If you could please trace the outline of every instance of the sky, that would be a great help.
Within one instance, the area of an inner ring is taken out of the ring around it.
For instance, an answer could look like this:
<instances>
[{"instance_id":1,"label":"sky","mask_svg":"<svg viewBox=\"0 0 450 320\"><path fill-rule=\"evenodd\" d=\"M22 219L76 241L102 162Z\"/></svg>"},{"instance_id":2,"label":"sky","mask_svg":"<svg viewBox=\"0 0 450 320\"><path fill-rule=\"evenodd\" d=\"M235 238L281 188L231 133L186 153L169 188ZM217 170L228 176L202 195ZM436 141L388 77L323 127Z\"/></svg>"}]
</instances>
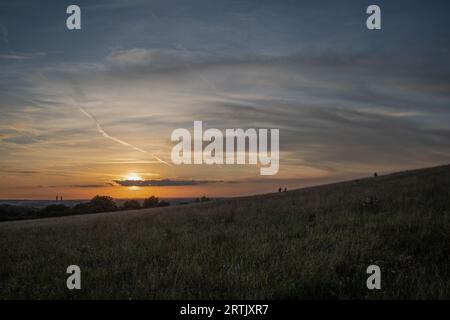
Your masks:
<instances>
[{"instance_id":1,"label":"sky","mask_svg":"<svg viewBox=\"0 0 450 320\"><path fill-rule=\"evenodd\" d=\"M160 197L235 196L276 191L280 187L296 188L396 171L450 163L450 3L446 1L300 1L228 1L216 0L164 1L120 0L96 1L41 1L0 1L0 199L53 199L57 193L67 199L86 199L98 194L122 198L139 198L155 195ZM202 120L205 128L280 128L280 170L275 176L261 176L258 165L171 165L171 132L179 127L193 130L193 120ZM381 7L382 30L368 30L366 8L373 3ZM81 8L81 30L68 30L66 8L75 3Z\"/></svg>"}]
</instances>

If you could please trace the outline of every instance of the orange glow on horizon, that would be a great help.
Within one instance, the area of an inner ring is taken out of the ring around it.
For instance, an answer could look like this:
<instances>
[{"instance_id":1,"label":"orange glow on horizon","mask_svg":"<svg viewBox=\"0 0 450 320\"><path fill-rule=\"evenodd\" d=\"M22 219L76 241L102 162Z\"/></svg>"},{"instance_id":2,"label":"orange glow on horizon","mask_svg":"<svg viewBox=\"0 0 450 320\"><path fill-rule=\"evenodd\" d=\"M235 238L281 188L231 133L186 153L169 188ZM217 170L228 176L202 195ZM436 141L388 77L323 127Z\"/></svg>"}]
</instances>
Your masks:
<instances>
[{"instance_id":1,"label":"orange glow on horizon","mask_svg":"<svg viewBox=\"0 0 450 320\"><path fill-rule=\"evenodd\" d=\"M13 190L2 192L2 199L54 200L56 194L63 196L63 200L79 200L90 199L96 195L101 195L110 196L116 199L141 199L153 196L161 198L195 198L203 196L212 197L230 197L250 195L265 193L276 192L279 184L242 183L244 184L228 184L206 185L193 186L135 187L127 187L121 186L89 188L59 188L55 187L49 188L20 188L20 197L17 197L17 190Z\"/></svg>"}]
</instances>

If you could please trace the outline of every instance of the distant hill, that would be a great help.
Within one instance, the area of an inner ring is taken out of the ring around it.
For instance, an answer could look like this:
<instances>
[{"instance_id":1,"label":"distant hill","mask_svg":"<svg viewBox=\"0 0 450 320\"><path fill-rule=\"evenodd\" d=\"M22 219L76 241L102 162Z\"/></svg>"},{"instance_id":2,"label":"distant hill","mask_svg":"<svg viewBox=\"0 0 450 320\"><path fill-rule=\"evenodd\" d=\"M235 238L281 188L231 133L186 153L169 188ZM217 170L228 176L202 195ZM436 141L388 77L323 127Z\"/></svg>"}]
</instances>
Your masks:
<instances>
[{"instance_id":1,"label":"distant hill","mask_svg":"<svg viewBox=\"0 0 450 320\"><path fill-rule=\"evenodd\" d=\"M0 299L34 298L66 299L71 298L174 299L335 299L450 298L450 166L441 166L284 192L163 208L149 209L0 223ZM82 271L82 290L67 291L65 269L72 264L79 265ZM370 291L366 286L366 268L373 263L381 267L383 289Z\"/></svg>"}]
</instances>

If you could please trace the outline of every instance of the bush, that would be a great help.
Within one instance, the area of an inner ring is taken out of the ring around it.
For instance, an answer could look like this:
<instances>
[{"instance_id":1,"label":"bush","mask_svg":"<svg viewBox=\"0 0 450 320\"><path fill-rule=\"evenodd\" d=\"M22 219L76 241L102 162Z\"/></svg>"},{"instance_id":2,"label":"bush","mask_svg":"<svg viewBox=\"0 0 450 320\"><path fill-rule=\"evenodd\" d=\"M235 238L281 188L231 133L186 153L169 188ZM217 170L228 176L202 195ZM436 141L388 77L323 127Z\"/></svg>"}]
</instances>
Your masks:
<instances>
[{"instance_id":1,"label":"bush","mask_svg":"<svg viewBox=\"0 0 450 320\"><path fill-rule=\"evenodd\" d=\"M141 207L140 203L136 200L128 200L124 202L121 208L123 210L134 210L141 209Z\"/></svg>"}]
</instances>

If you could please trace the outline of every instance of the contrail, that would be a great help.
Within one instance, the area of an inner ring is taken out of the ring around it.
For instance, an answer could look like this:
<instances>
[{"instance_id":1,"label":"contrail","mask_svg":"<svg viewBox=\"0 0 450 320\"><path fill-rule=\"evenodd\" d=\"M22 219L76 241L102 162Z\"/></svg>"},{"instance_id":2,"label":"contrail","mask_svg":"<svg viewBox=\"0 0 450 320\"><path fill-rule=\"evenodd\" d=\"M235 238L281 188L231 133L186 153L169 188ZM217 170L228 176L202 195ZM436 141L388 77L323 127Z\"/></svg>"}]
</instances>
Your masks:
<instances>
[{"instance_id":1,"label":"contrail","mask_svg":"<svg viewBox=\"0 0 450 320\"><path fill-rule=\"evenodd\" d=\"M161 159L155 155L148 152L127 142L110 135L104 130L99 122L95 117L82 107L78 106L81 112L83 113L92 120L96 124L98 132L102 134L102 136L106 138L116 142L124 146L130 147L131 148L139 152L146 154L148 154L160 162L170 167L171 167L171 164Z\"/></svg>"}]
</instances>

